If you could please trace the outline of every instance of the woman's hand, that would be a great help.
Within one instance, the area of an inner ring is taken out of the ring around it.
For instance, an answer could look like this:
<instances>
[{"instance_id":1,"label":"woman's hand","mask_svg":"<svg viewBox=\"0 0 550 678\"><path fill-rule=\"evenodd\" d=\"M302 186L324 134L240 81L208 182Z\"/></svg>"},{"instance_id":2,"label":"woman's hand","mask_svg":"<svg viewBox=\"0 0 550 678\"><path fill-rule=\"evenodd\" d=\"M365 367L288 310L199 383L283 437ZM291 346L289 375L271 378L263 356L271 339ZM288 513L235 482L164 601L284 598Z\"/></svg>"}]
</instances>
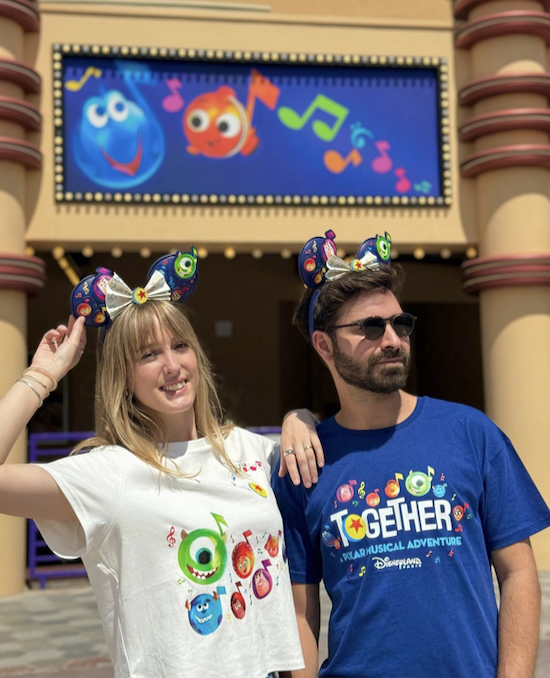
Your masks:
<instances>
[{"instance_id":1,"label":"woman's hand","mask_svg":"<svg viewBox=\"0 0 550 678\"><path fill-rule=\"evenodd\" d=\"M31 366L39 367L49 372L59 381L80 361L86 345L86 334L83 316L75 319L72 315L69 319L68 326L62 325L45 333L39 344L31 362Z\"/></svg>"},{"instance_id":2,"label":"woman's hand","mask_svg":"<svg viewBox=\"0 0 550 678\"><path fill-rule=\"evenodd\" d=\"M280 440L281 458L279 474L281 478L288 472L292 481L296 485L300 485L300 476L305 487L310 488L312 483L316 483L318 479L317 467L322 467L324 463L323 449L316 431L316 426L319 422L308 409L292 410L284 416Z\"/></svg>"}]
</instances>

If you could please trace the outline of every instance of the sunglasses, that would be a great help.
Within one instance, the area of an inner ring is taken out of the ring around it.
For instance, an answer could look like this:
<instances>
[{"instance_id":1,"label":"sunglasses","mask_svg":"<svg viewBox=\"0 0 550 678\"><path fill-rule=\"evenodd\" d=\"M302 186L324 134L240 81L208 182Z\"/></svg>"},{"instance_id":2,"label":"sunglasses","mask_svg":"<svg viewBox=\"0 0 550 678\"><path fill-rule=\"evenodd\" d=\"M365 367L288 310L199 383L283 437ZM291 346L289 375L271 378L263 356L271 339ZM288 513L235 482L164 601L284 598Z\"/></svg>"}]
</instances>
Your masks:
<instances>
[{"instance_id":1,"label":"sunglasses","mask_svg":"<svg viewBox=\"0 0 550 678\"><path fill-rule=\"evenodd\" d=\"M413 331L417 317L408 313L402 313L388 318L384 318L377 316L370 317L353 323L329 327L326 331L330 330L356 326L360 328L365 338L372 341L380 339L385 334L386 326L389 323L397 336L401 338L410 336Z\"/></svg>"}]
</instances>

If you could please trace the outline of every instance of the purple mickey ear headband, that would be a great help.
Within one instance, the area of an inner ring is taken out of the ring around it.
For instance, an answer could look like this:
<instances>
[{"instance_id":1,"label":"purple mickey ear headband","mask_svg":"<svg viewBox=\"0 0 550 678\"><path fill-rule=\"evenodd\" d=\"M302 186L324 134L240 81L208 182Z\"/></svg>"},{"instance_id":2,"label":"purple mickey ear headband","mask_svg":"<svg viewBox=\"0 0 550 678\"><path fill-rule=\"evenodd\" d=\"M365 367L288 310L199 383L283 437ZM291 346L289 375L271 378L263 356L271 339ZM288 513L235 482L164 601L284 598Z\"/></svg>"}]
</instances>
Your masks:
<instances>
[{"instance_id":1,"label":"purple mickey ear headband","mask_svg":"<svg viewBox=\"0 0 550 678\"><path fill-rule=\"evenodd\" d=\"M308 241L302 249L298 258L298 266L301 279L305 286L315 290L310 301L308 317L308 326L310 339L314 330L314 317L316 304L320 294L320 289L325 282L330 282L353 271L358 271L366 269L378 270L381 264L391 265L391 236L386 232L384 236L376 236L363 242L359 248L356 257L348 264L342 259L336 255L335 235L333 231L327 231L324 237L316 237Z\"/></svg>"},{"instance_id":2,"label":"purple mickey ear headband","mask_svg":"<svg viewBox=\"0 0 550 678\"><path fill-rule=\"evenodd\" d=\"M138 287L132 291L117 274L105 268L98 268L95 275L88 276L79 282L71 294L71 313L77 318L84 315L86 325L97 327L108 326L125 307L133 303L141 305L149 299L168 300L181 303L189 298L195 291L198 279L198 252L193 246L190 252L179 251L172 255L168 254L158 259L151 267L148 273L148 281L144 288Z\"/></svg>"}]
</instances>

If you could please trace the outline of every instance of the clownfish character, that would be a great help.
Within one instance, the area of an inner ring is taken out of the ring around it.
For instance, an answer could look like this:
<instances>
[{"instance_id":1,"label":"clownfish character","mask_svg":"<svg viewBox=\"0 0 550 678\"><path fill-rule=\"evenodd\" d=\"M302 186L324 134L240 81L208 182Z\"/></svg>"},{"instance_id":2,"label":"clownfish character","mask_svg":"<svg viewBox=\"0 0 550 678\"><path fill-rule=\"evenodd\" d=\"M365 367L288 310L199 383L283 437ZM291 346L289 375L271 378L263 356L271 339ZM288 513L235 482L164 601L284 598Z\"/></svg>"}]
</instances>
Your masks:
<instances>
[{"instance_id":1,"label":"clownfish character","mask_svg":"<svg viewBox=\"0 0 550 678\"><path fill-rule=\"evenodd\" d=\"M241 102L237 99L235 89L225 85L212 92L206 92L193 99L188 106L183 119L183 127L184 133L189 143L186 150L191 154L204 156L217 159L228 158L238 154L248 156L258 147L259 140L249 118L247 111Z\"/></svg>"}]
</instances>

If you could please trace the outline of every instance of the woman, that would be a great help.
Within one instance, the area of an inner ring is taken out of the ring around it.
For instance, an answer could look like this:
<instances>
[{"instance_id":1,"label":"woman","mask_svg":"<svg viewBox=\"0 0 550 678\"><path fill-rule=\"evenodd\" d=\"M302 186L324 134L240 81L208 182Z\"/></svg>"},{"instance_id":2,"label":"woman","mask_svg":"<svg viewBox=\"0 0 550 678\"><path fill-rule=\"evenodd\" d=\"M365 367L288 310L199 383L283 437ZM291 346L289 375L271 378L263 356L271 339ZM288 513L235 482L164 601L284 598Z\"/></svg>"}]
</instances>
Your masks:
<instances>
[{"instance_id":1,"label":"woman","mask_svg":"<svg viewBox=\"0 0 550 678\"><path fill-rule=\"evenodd\" d=\"M116 678L219 676L262 678L273 672L303 668L282 536L282 523L268 479L277 449L270 440L224 423L210 365L181 307L173 302L150 299L145 303L129 303L119 310L100 343L96 389L96 437L78 447L93 450L45 465L5 465L0 468L0 512L35 519L47 543L62 557L82 557L96 595ZM5 461L14 442L44 398L81 358L86 343L83 318L71 319L67 327L60 326L44 334L30 367L0 402L0 463ZM297 416L290 419L291 436L300 450L312 446L314 434Z\"/></svg>"}]
</instances>

